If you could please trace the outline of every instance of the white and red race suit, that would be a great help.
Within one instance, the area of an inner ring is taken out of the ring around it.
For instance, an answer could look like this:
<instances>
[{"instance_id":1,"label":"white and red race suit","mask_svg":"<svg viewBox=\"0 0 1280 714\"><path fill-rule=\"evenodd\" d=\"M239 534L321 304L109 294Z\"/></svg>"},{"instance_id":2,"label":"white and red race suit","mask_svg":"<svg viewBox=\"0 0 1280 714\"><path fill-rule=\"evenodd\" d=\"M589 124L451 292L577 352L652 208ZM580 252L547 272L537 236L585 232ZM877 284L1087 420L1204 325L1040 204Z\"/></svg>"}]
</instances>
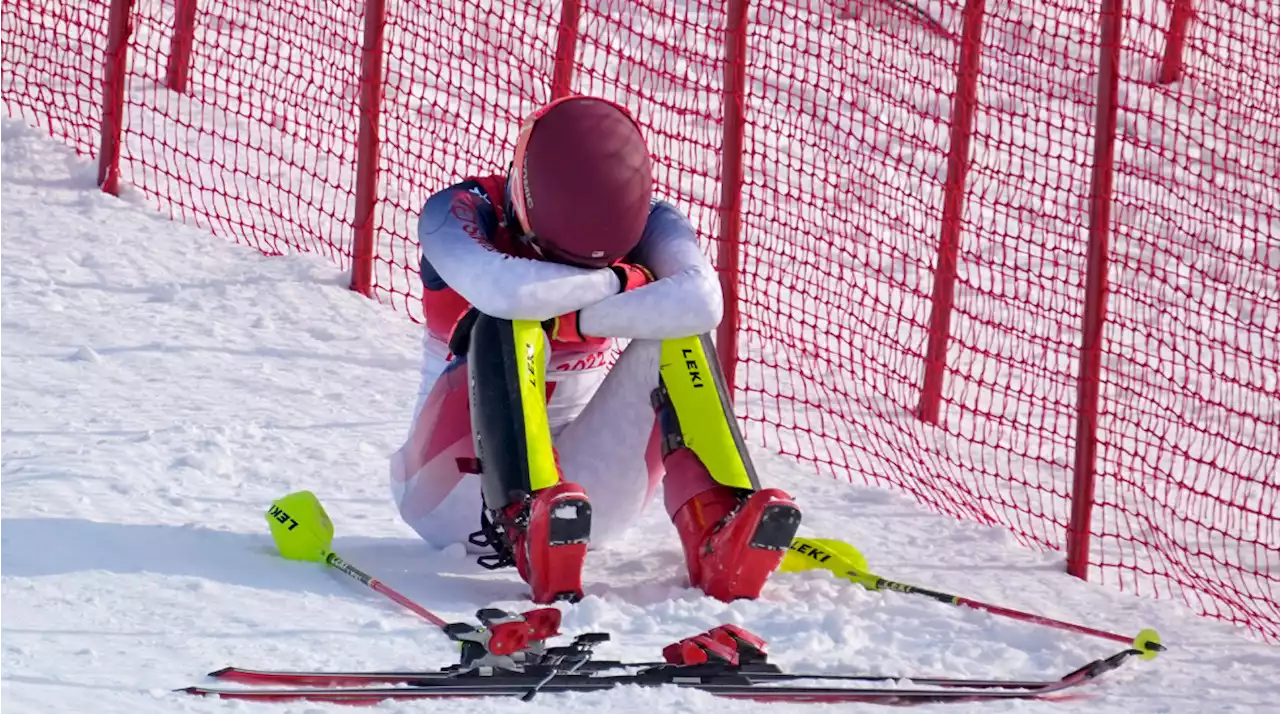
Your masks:
<instances>
[{"instance_id":1,"label":"white and red race suit","mask_svg":"<svg viewBox=\"0 0 1280 714\"><path fill-rule=\"evenodd\" d=\"M593 507L592 546L599 546L626 529L652 497L663 476L650 394L658 384L661 340L711 332L722 318L722 298L716 274L700 247L688 218L668 202L654 200L640 243L625 260L647 266L656 280L641 288L620 293L619 277L610 269L586 269L537 259L536 252L508 227L504 176L470 179L430 196L418 220L425 325L419 394L408 439L390 459L390 484L402 518L436 548L463 541L480 527L480 477L466 472L475 459L467 393L466 358L452 356L447 342L458 319L471 307L499 319L541 321L579 311L578 326L584 335L613 339L598 345L550 342L547 370L547 412L563 478L583 486Z\"/></svg>"}]
</instances>

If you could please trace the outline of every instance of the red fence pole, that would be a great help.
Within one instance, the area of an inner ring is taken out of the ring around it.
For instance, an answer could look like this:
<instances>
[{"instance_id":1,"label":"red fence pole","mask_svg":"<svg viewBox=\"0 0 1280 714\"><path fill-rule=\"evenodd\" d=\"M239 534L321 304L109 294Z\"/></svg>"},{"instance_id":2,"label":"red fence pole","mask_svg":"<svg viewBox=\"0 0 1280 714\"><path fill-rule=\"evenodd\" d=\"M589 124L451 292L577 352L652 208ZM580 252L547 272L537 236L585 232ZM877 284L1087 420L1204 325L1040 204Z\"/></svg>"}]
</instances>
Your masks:
<instances>
[{"instance_id":1,"label":"red fence pole","mask_svg":"<svg viewBox=\"0 0 1280 714\"><path fill-rule=\"evenodd\" d=\"M1077 390L1077 419L1075 465L1071 515L1067 531L1067 569L1070 574L1087 580L1096 464L1098 411L1103 334L1105 324L1108 286L1108 234L1112 200L1115 135L1117 126L1119 59L1123 29L1123 0L1101 0L1100 12L1101 36L1094 145L1094 162L1091 182L1085 299Z\"/></svg>"},{"instance_id":2,"label":"red fence pole","mask_svg":"<svg viewBox=\"0 0 1280 714\"><path fill-rule=\"evenodd\" d=\"M981 40L982 27L985 14L985 0L967 0L963 12L963 25L956 85L951 104L951 129L942 218L934 277L928 345L926 351L922 384L917 410L917 417L928 423L937 423L946 368L946 359L957 267L957 251L962 228L966 178L970 162L969 151L982 51Z\"/></svg>"},{"instance_id":3,"label":"red fence pole","mask_svg":"<svg viewBox=\"0 0 1280 714\"><path fill-rule=\"evenodd\" d=\"M716 349L728 392L731 396L734 390L738 357L739 295L739 272L745 121L745 93L748 14L749 0L729 0L727 9L723 90L723 107L724 121L721 163L720 235L716 261L722 290L724 313L717 332Z\"/></svg>"},{"instance_id":4,"label":"red fence pole","mask_svg":"<svg viewBox=\"0 0 1280 714\"><path fill-rule=\"evenodd\" d=\"M385 0L366 0L360 83L359 125L357 155L357 180L355 204L352 268L350 289L371 297L379 162L379 116L382 94L382 80L383 42L385 23Z\"/></svg>"},{"instance_id":5,"label":"red fence pole","mask_svg":"<svg viewBox=\"0 0 1280 714\"><path fill-rule=\"evenodd\" d=\"M580 0L563 0L562 11L557 33L557 46L554 61L551 100L558 99L571 94L580 12Z\"/></svg>"},{"instance_id":6,"label":"red fence pole","mask_svg":"<svg viewBox=\"0 0 1280 714\"><path fill-rule=\"evenodd\" d=\"M167 60L165 85L171 90L178 93L185 93L190 64L190 56L192 47L198 0L175 0L175 13L173 33L171 37L169 55Z\"/></svg>"},{"instance_id":7,"label":"red fence pole","mask_svg":"<svg viewBox=\"0 0 1280 714\"><path fill-rule=\"evenodd\" d=\"M133 0L112 0L109 11L107 41L103 64L103 108L100 133L99 161L97 182L104 192L118 196L120 144L123 126L124 98L127 70L127 54L131 28L130 19Z\"/></svg>"},{"instance_id":8,"label":"red fence pole","mask_svg":"<svg viewBox=\"0 0 1280 714\"><path fill-rule=\"evenodd\" d=\"M1194 12L1192 0L1173 0L1173 5L1169 27L1166 36L1166 45L1158 82L1165 84L1177 81L1181 76L1183 61L1183 53L1189 22Z\"/></svg>"}]
</instances>

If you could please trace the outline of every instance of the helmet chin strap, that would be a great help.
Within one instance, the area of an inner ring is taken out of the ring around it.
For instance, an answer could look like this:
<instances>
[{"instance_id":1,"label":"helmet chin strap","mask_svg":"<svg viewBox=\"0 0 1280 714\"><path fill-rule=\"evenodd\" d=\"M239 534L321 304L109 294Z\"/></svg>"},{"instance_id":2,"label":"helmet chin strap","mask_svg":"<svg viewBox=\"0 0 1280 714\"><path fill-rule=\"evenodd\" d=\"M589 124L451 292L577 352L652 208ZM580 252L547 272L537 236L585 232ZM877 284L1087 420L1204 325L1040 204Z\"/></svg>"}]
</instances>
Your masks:
<instances>
[{"instance_id":1,"label":"helmet chin strap","mask_svg":"<svg viewBox=\"0 0 1280 714\"><path fill-rule=\"evenodd\" d=\"M520 223L519 219L515 211L514 204L512 197L511 178L511 171L512 165L509 165L507 178L503 185L503 201L502 212L507 228L518 228L522 239L525 233L524 228Z\"/></svg>"}]
</instances>

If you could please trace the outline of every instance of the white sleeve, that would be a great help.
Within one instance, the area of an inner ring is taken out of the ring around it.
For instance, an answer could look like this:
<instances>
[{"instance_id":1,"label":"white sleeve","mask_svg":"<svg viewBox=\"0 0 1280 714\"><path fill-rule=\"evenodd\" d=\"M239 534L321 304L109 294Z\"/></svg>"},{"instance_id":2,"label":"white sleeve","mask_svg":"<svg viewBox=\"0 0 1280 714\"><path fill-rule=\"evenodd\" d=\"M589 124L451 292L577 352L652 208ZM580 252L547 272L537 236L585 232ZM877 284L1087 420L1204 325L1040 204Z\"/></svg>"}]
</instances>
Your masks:
<instances>
[{"instance_id":1,"label":"white sleeve","mask_svg":"<svg viewBox=\"0 0 1280 714\"><path fill-rule=\"evenodd\" d=\"M639 244L629 257L653 271L656 280L649 285L607 298L582 309L579 318L579 329L589 336L641 339L662 339L682 337L710 332L719 324L723 313L722 293L715 271L701 250L692 226L678 210L664 202L655 202Z\"/></svg>"},{"instance_id":2,"label":"white sleeve","mask_svg":"<svg viewBox=\"0 0 1280 714\"><path fill-rule=\"evenodd\" d=\"M419 241L423 256L444 282L483 313L500 319L543 320L573 312L617 294L621 285L611 270L588 269L504 255L474 236L497 221L487 201L464 190L438 192L428 200L418 221Z\"/></svg>"}]
</instances>

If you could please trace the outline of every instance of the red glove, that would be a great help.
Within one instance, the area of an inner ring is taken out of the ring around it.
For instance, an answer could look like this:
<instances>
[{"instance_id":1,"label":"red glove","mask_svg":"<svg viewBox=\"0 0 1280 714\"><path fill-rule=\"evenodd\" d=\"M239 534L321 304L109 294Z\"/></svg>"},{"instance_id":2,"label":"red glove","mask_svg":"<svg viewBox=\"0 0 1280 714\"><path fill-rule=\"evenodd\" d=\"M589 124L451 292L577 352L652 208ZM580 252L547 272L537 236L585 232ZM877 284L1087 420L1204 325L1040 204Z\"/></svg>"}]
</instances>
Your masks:
<instances>
[{"instance_id":1,"label":"red glove","mask_svg":"<svg viewBox=\"0 0 1280 714\"><path fill-rule=\"evenodd\" d=\"M652 272L644 266L637 263L624 263L620 262L608 267L614 272L618 279L621 287L619 293L635 289L653 282L655 278Z\"/></svg>"},{"instance_id":2,"label":"red glove","mask_svg":"<svg viewBox=\"0 0 1280 714\"><path fill-rule=\"evenodd\" d=\"M601 345L607 342L609 338L585 336L580 330L578 322L579 310L571 313L543 321L543 326L551 340L563 343L572 343L594 345Z\"/></svg>"}]
</instances>

